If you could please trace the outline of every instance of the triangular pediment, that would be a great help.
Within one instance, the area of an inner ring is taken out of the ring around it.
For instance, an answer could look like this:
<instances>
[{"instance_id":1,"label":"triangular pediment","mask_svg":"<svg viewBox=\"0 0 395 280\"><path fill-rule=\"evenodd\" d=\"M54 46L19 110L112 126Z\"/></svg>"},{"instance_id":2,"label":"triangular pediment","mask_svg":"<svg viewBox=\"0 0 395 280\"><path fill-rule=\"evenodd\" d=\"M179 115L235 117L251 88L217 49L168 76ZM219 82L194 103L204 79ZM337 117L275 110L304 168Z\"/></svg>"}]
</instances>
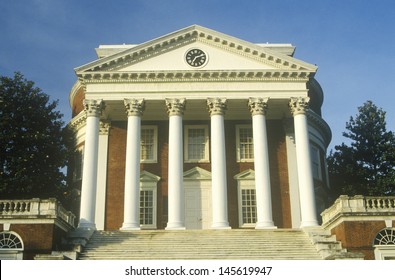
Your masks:
<instances>
[{"instance_id":1,"label":"triangular pediment","mask_svg":"<svg viewBox=\"0 0 395 280\"><path fill-rule=\"evenodd\" d=\"M242 75L273 77L305 77L316 71L317 67L275 50L269 45L254 44L201 26L194 25L139 45L120 46L118 51L112 50L109 55L75 69L80 79L118 79L123 80L145 78L167 78L176 76L180 78L203 77L208 75L226 78L238 75L241 71L246 73ZM186 53L192 49L200 49L207 55L207 61L200 67L193 67L186 62Z\"/></svg>"},{"instance_id":2,"label":"triangular pediment","mask_svg":"<svg viewBox=\"0 0 395 280\"><path fill-rule=\"evenodd\" d=\"M143 182L158 182L160 179L160 177L154 174L144 170L140 172L140 181Z\"/></svg>"},{"instance_id":3,"label":"triangular pediment","mask_svg":"<svg viewBox=\"0 0 395 280\"><path fill-rule=\"evenodd\" d=\"M183 173L184 180L211 180L211 172L208 171L199 167L195 167Z\"/></svg>"},{"instance_id":4,"label":"triangular pediment","mask_svg":"<svg viewBox=\"0 0 395 280\"><path fill-rule=\"evenodd\" d=\"M244 171L240 173L239 173L234 176L234 179L239 180L255 180L255 171L253 170L249 169Z\"/></svg>"}]
</instances>

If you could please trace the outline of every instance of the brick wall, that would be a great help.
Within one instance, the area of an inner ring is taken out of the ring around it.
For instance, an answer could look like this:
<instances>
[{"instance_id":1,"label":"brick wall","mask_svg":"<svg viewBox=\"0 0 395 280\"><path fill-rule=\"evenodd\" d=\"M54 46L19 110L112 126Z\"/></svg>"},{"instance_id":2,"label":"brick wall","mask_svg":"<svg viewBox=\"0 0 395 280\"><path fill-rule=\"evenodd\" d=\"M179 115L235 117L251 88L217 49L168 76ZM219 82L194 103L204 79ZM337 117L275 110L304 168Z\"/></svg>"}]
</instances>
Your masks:
<instances>
[{"instance_id":1,"label":"brick wall","mask_svg":"<svg viewBox=\"0 0 395 280\"><path fill-rule=\"evenodd\" d=\"M72 117L74 117L84 109L83 106L83 101L85 98L85 93L83 87L80 87L78 91L73 100L72 109Z\"/></svg>"},{"instance_id":2,"label":"brick wall","mask_svg":"<svg viewBox=\"0 0 395 280\"><path fill-rule=\"evenodd\" d=\"M280 228L292 228L290 201L289 192L288 163L287 162L287 153L285 137L282 121L268 121L267 126L269 152L270 172L271 177L272 197L273 220L275 225Z\"/></svg>"},{"instance_id":3,"label":"brick wall","mask_svg":"<svg viewBox=\"0 0 395 280\"><path fill-rule=\"evenodd\" d=\"M124 181L125 177L126 143L126 137L127 131L126 126L126 122L112 122L109 133L108 154L107 188L106 195L105 229L110 230L119 229L122 225L123 221L124 201Z\"/></svg>"},{"instance_id":4,"label":"brick wall","mask_svg":"<svg viewBox=\"0 0 395 280\"><path fill-rule=\"evenodd\" d=\"M109 137L107 185L106 201L105 230L119 229L122 225L123 219L125 160L127 126L127 122L113 122L111 126ZM270 172L271 176L273 211L274 224L280 228L291 228L291 220L286 145L282 122L280 121L268 121L269 149ZM141 164L141 170L145 170L161 177L158 183L157 227L161 229L165 228L167 223L168 163L168 121L162 121L158 122L143 122L142 125L158 125L158 163ZM236 157L236 124L243 124L242 121L225 121L225 132L227 167L228 199L228 215L231 228L238 228L238 211L237 182L233 177L237 174L248 169L254 169L254 163L237 162ZM198 166L211 172L211 163L184 163L184 172L196 166ZM183 125L194 124L206 124L209 126L209 120L196 122L190 121L185 121ZM250 124L251 122L243 122Z\"/></svg>"},{"instance_id":5,"label":"brick wall","mask_svg":"<svg viewBox=\"0 0 395 280\"><path fill-rule=\"evenodd\" d=\"M375 259L374 254L374 249L372 245L375 237L379 231L386 227L385 222L383 221L345 221L340 224L331 230L331 233L336 235L337 240L342 242L342 246L351 252L360 252L365 254L365 260L371 260Z\"/></svg>"},{"instance_id":6,"label":"brick wall","mask_svg":"<svg viewBox=\"0 0 395 280\"><path fill-rule=\"evenodd\" d=\"M55 230L54 224L11 224L10 228L9 230L14 232L18 234L21 238L24 244L24 248L23 257L26 260L32 260L36 254L50 254L52 250L57 249L57 245L60 245L61 238L65 233L59 230ZM1 223L0 227L0 231L3 231L3 226Z\"/></svg>"}]
</instances>

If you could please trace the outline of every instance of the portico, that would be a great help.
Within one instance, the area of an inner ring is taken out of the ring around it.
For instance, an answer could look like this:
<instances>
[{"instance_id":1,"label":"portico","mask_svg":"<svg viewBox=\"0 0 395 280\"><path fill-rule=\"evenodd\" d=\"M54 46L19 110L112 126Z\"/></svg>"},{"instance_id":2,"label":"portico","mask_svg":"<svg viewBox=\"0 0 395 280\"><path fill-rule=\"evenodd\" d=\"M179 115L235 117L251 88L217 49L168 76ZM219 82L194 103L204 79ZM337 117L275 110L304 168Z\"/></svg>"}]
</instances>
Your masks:
<instances>
[{"instance_id":1,"label":"portico","mask_svg":"<svg viewBox=\"0 0 395 280\"><path fill-rule=\"evenodd\" d=\"M199 26L193 26L137 46L122 47L96 61L75 69L79 80L70 95L71 102L76 102L83 91L85 108L76 112L71 124L77 129L77 147L83 147L83 168L82 173L80 227L97 228L98 223L105 229L138 230L151 221L159 221L149 227L176 230L188 229L191 205L191 189L185 190L185 182L196 190L200 203L210 206L199 206L200 212L209 209L210 214L199 215L206 220L194 224L217 229L244 227L251 224L257 229L270 229L278 227L309 227L318 225L315 194L316 183L327 179L314 177L310 148L312 144L324 152L330 139L330 130L316 111L322 94L313 77L317 67L291 57L290 45L277 45L269 47L249 43ZM185 62L185 54L195 48L205 53L207 61L196 67ZM232 177L246 169L254 170L253 184L248 186ZM101 141L99 125L103 122L110 123L105 145ZM106 163L97 162L101 152L109 156ZM142 180L142 172L149 173L152 180ZM204 173L204 192L200 179ZM288 172L297 165L296 173ZM195 177L184 177L193 173Z\"/></svg>"}]
</instances>

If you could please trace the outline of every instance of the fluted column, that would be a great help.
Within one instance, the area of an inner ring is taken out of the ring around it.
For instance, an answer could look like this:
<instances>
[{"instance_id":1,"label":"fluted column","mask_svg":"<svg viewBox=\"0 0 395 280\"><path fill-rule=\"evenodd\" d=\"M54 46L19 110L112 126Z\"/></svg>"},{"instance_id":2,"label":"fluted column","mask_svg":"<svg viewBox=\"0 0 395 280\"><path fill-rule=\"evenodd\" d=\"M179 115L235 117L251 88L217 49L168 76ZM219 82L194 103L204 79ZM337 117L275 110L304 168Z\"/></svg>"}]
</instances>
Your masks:
<instances>
[{"instance_id":1,"label":"fluted column","mask_svg":"<svg viewBox=\"0 0 395 280\"><path fill-rule=\"evenodd\" d=\"M95 222L96 198L97 178L98 156L99 123L99 119L103 108L103 104L102 100L84 100L83 103L87 118L86 121L86 130L84 150L84 159L81 192L81 202L79 228L83 228L96 229Z\"/></svg>"},{"instance_id":2,"label":"fluted column","mask_svg":"<svg viewBox=\"0 0 395 280\"><path fill-rule=\"evenodd\" d=\"M312 169L310 146L308 127L306 112L308 108L309 98L297 97L299 98L291 98L289 106L294 118L294 124L296 148L298 175L299 188L301 212L301 227L305 227L318 226L318 222L316 214L316 210L314 189L314 185Z\"/></svg>"},{"instance_id":3,"label":"fluted column","mask_svg":"<svg viewBox=\"0 0 395 280\"><path fill-rule=\"evenodd\" d=\"M141 118L144 108L144 100L130 99L124 99L124 104L128 115L127 136L126 153L125 176L124 210L124 221L121 230L139 230L140 228L139 210L140 204L140 148L141 126Z\"/></svg>"},{"instance_id":4,"label":"fluted column","mask_svg":"<svg viewBox=\"0 0 395 280\"><path fill-rule=\"evenodd\" d=\"M225 111L227 108L226 103L226 99L214 98L209 98L207 101L208 108L211 119L211 155L212 177L212 204L213 218L212 229L229 229L227 202L227 190L226 167L226 160L224 118Z\"/></svg>"},{"instance_id":5,"label":"fluted column","mask_svg":"<svg viewBox=\"0 0 395 280\"><path fill-rule=\"evenodd\" d=\"M166 229L169 230L174 230L185 229L185 214L183 176L183 137L182 120L185 107L185 99L166 99L167 110L169 117L169 140L168 163L168 221Z\"/></svg>"},{"instance_id":6,"label":"fluted column","mask_svg":"<svg viewBox=\"0 0 395 280\"><path fill-rule=\"evenodd\" d=\"M271 188L270 177L270 171L268 149L268 144L266 122L266 115L268 98L263 99L261 98L250 98L248 105L252 115L253 131L254 155L255 181L257 213L256 229L271 229L276 228L274 225L272 215Z\"/></svg>"}]
</instances>

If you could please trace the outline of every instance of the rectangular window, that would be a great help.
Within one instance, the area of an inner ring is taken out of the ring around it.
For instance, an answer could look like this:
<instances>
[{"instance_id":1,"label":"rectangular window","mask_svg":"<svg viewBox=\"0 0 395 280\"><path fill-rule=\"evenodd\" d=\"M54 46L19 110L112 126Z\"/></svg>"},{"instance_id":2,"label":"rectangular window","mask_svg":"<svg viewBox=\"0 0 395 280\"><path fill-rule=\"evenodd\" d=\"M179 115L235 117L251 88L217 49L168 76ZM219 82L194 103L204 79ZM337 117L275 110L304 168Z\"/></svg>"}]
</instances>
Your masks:
<instances>
[{"instance_id":1,"label":"rectangular window","mask_svg":"<svg viewBox=\"0 0 395 280\"><path fill-rule=\"evenodd\" d=\"M252 224L256 223L257 218L256 201L255 189L241 189L241 199L242 223L245 224Z\"/></svg>"},{"instance_id":2,"label":"rectangular window","mask_svg":"<svg viewBox=\"0 0 395 280\"><path fill-rule=\"evenodd\" d=\"M141 162L150 163L148 162L153 162L153 163L157 162L157 127L155 126L142 126L141 130L140 151L140 158Z\"/></svg>"},{"instance_id":3,"label":"rectangular window","mask_svg":"<svg viewBox=\"0 0 395 280\"><path fill-rule=\"evenodd\" d=\"M236 127L236 133L237 155L237 159L240 163L240 161L249 162L253 161L254 157L253 135L253 133L251 125L239 125L237 126Z\"/></svg>"},{"instance_id":4,"label":"rectangular window","mask_svg":"<svg viewBox=\"0 0 395 280\"><path fill-rule=\"evenodd\" d=\"M141 190L140 193L140 224L143 225L153 225L154 223L154 194L152 190Z\"/></svg>"},{"instance_id":5,"label":"rectangular window","mask_svg":"<svg viewBox=\"0 0 395 280\"><path fill-rule=\"evenodd\" d=\"M81 180L82 179L83 165L83 149L78 149L80 150L76 150L74 154L74 176L73 176L75 181Z\"/></svg>"},{"instance_id":6,"label":"rectangular window","mask_svg":"<svg viewBox=\"0 0 395 280\"><path fill-rule=\"evenodd\" d=\"M311 146L311 150L312 166L313 178L315 179L322 180L321 163L320 151L318 147L314 146Z\"/></svg>"},{"instance_id":7,"label":"rectangular window","mask_svg":"<svg viewBox=\"0 0 395 280\"><path fill-rule=\"evenodd\" d=\"M185 161L190 162L205 162L209 161L208 150L208 130L207 126L201 126L195 125L197 126L185 126L185 135L184 139L185 143Z\"/></svg>"}]
</instances>

